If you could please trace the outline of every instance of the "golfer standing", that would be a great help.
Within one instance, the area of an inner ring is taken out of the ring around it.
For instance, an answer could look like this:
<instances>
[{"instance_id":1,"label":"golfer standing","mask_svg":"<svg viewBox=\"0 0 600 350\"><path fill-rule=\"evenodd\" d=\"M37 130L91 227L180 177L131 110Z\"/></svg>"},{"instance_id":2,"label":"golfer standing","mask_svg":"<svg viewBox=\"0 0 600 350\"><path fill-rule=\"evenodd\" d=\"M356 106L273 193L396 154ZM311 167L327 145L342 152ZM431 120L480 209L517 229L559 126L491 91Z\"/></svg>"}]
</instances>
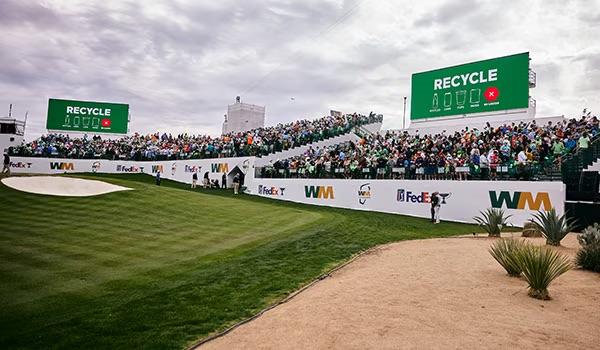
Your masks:
<instances>
[{"instance_id":1,"label":"golfer standing","mask_svg":"<svg viewBox=\"0 0 600 350\"><path fill-rule=\"evenodd\" d=\"M238 172L234 177L233 181L234 193L235 194L237 195L239 190L240 184L240 176Z\"/></svg>"},{"instance_id":2,"label":"golfer standing","mask_svg":"<svg viewBox=\"0 0 600 350\"><path fill-rule=\"evenodd\" d=\"M8 155L8 151L5 151L4 156L3 165L2 174L7 173L9 176L10 174L10 156Z\"/></svg>"},{"instance_id":3,"label":"golfer standing","mask_svg":"<svg viewBox=\"0 0 600 350\"><path fill-rule=\"evenodd\" d=\"M437 225L440 221L440 208L441 206L439 192L437 191L432 194L431 199L431 222Z\"/></svg>"},{"instance_id":4,"label":"golfer standing","mask_svg":"<svg viewBox=\"0 0 600 350\"><path fill-rule=\"evenodd\" d=\"M192 176L192 183L191 188L194 189L196 188L198 177L197 172L194 172Z\"/></svg>"}]
</instances>

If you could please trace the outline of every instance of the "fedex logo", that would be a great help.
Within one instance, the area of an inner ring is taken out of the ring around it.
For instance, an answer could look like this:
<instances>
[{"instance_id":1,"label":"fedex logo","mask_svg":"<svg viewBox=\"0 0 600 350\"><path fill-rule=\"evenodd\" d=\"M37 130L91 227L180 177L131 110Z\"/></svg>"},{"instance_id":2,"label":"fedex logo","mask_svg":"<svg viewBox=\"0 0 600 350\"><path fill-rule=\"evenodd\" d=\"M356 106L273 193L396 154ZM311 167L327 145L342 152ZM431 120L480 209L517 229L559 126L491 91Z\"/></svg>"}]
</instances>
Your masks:
<instances>
[{"instance_id":1,"label":"fedex logo","mask_svg":"<svg viewBox=\"0 0 600 350\"><path fill-rule=\"evenodd\" d=\"M259 194L275 196L283 196L285 188L279 187L271 187L260 185L258 187L258 192Z\"/></svg>"}]
</instances>

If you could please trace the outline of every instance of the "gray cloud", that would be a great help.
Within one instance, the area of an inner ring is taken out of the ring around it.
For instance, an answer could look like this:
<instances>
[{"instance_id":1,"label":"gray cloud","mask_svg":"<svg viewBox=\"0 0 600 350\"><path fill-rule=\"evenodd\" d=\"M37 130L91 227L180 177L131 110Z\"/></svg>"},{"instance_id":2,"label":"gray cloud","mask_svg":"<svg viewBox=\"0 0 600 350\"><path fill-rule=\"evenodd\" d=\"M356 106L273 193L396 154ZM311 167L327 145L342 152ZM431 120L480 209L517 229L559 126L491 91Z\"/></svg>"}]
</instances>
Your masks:
<instances>
[{"instance_id":1,"label":"gray cloud","mask_svg":"<svg viewBox=\"0 0 600 350\"><path fill-rule=\"evenodd\" d=\"M596 36L598 12L589 10L600 8L600 1L576 2L523 0L506 3L478 0L417 3L364 0L295 1L283 0L239 1L88 1L50 2L5 0L0 2L0 104L0 110L12 102L17 116L30 112L27 131L31 138L43 132L48 97L123 102L131 104L133 132L184 131L217 134L227 105L240 93L245 101L267 106L268 124L315 117L328 113L330 108L367 113L371 110L386 114L386 128L401 126L402 97L409 95L411 73L519 52L531 51L533 68L538 71L539 85L532 93L538 100L538 113L549 115L577 113L583 106L600 109L598 78L600 48Z\"/></svg>"}]
</instances>

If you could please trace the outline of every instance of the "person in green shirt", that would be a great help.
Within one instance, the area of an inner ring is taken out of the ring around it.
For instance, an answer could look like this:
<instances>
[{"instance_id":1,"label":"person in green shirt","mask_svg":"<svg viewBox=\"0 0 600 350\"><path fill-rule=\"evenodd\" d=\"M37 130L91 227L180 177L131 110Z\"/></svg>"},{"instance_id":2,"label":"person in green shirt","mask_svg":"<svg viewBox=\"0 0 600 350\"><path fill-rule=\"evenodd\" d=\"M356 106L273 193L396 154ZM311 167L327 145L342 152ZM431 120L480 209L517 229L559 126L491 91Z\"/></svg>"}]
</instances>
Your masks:
<instances>
[{"instance_id":1,"label":"person in green shirt","mask_svg":"<svg viewBox=\"0 0 600 350\"><path fill-rule=\"evenodd\" d=\"M565 147L563 142L559 139L555 139L553 144L552 147L552 151L555 157L559 157L563 154Z\"/></svg>"},{"instance_id":2,"label":"person in green shirt","mask_svg":"<svg viewBox=\"0 0 600 350\"><path fill-rule=\"evenodd\" d=\"M578 140L578 148L584 150L590 147L589 146L590 139L586 131L580 137Z\"/></svg>"}]
</instances>

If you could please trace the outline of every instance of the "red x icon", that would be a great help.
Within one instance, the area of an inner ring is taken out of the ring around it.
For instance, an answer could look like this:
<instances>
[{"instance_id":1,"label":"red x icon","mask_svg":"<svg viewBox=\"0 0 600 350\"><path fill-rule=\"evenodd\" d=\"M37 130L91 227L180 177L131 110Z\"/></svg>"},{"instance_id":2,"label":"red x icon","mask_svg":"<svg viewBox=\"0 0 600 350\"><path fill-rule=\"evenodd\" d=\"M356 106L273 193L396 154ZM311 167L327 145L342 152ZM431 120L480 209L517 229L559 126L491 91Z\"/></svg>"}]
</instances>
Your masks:
<instances>
[{"instance_id":1,"label":"red x icon","mask_svg":"<svg viewBox=\"0 0 600 350\"><path fill-rule=\"evenodd\" d=\"M101 120L101 124L103 128L104 127L107 128L111 126L111 120L107 118L105 118Z\"/></svg>"},{"instance_id":2,"label":"red x icon","mask_svg":"<svg viewBox=\"0 0 600 350\"><path fill-rule=\"evenodd\" d=\"M499 96L499 92L498 88L494 87L489 87L485 90L484 94L484 98L489 102L491 102L497 100Z\"/></svg>"}]
</instances>

